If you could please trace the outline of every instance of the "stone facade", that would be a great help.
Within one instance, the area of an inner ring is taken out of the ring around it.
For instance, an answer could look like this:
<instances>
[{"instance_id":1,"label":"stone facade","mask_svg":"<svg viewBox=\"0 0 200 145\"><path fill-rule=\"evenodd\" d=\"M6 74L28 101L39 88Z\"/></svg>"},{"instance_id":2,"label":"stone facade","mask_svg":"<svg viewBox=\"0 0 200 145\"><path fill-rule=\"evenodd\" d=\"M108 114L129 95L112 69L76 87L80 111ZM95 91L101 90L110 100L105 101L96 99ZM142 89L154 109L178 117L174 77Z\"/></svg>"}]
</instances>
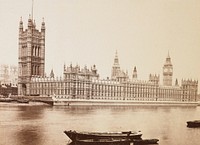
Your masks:
<instances>
[{"instance_id":1,"label":"stone facade","mask_svg":"<svg viewBox=\"0 0 200 145\"><path fill-rule=\"evenodd\" d=\"M70 65L67 69L64 69L63 78L57 78L47 77L43 78L39 77L33 77L31 81L31 95L42 95L47 96L56 95L61 98L78 99L93 99L116 100L125 100L148 101L173 101L192 102L197 101L197 91L198 81L186 80L182 80L182 85L170 86L165 86L159 85L159 75L150 75L149 81L142 81L137 79L125 81L114 81L110 79L101 80L98 75L96 71L85 69L87 68L80 69L79 65L74 67Z\"/></svg>"}]
</instances>

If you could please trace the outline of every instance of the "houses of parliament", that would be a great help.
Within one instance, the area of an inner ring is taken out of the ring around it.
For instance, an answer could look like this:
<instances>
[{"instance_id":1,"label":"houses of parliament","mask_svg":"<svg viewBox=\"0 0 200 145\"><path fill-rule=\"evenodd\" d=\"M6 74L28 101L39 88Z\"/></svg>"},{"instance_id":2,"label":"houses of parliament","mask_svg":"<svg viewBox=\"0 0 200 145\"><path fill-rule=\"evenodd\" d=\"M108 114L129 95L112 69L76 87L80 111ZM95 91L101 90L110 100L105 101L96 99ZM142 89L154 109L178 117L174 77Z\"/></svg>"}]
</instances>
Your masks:
<instances>
[{"instance_id":1,"label":"houses of parliament","mask_svg":"<svg viewBox=\"0 0 200 145\"><path fill-rule=\"evenodd\" d=\"M177 78L174 83L172 82L173 76L173 67L169 53L166 58L163 68L162 85L161 84L160 75L150 74L149 76L149 80L144 81L137 78L137 69L138 68L134 67L131 78L127 72L122 71L119 64L119 60L117 52L116 52L113 65L111 69L111 77L106 79L100 79L97 69L95 65L89 68L86 66L82 68L78 65L63 66L63 77L55 77L52 69L49 76L45 76L45 24L44 19L41 25L41 29L39 31L36 27L36 23L30 17L28 20L28 25L26 29L24 29L22 18L20 21L19 26L19 44L18 48L19 52L18 61L18 94L28 96L48 96L55 95L60 98L71 99L84 99L107 100L122 100L145 101L167 101L190 102L196 102L197 98L198 80L181 80L180 85Z\"/></svg>"}]
</instances>

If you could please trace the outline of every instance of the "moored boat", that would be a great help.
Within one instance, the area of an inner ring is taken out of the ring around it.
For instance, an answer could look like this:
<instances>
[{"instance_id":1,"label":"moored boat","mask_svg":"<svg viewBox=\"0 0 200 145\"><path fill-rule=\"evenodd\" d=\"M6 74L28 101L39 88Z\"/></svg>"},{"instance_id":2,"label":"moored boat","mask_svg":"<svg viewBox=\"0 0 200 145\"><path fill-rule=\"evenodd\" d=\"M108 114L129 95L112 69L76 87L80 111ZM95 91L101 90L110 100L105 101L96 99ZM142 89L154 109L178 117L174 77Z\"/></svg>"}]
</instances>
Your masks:
<instances>
[{"instance_id":1,"label":"moored boat","mask_svg":"<svg viewBox=\"0 0 200 145\"><path fill-rule=\"evenodd\" d=\"M187 121L187 127L193 128L198 127L200 127L200 120L195 120L193 121Z\"/></svg>"},{"instance_id":2,"label":"moored boat","mask_svg":"<svg viewBox=\"0 0 200 145\"><path fill-rule=\"evenodd\" d=\"M12 102L13 100L14 99L8 98L0 98L0 102Z\"/></svg>"},{"instance_id":3,"label":"moored boat","mask_svg":"<svg viewBox=\"0 0 200 145\"><path fill-rule=\"evenodd\" d=\"M142 139L140 140L134 140L134 145L140 145L143 144L141 145L146 144L158 144L156 143L160 140L156 139Z\"/></svg>"},{"instance_id":4,"label":"moored boat","mask_svg":"<svg viewBox=\"0 0 200 145\"><path fill-rule=\"evenodd\" d=\"M81 140L77 140L76 144L79 145L129 145L131 144L130 140L126 139L119 139L107 138L104 138L100 139L91 139Z\"/></svg>"},{"instance_id":5,"label":"moored boat","mask_svg":"<svg viewBox=\"0 0 200 145\"><path fill-rule=\"evenodd\" d=\"M29 103L29 99L17 99L17 101L16 99L17 103Z\"/></svg>"},{"instance_id":6,"label":"moored boat","mask_svg":"<svg viewBox=\"0 0 200 145\"><path fill-rule=\"evenodd\" d=\"M65 134L74 142L76 142L78 140L95 139L106 139L110 138L115 139L127 139L131 140L136 139L141 139L142 133L140 131L136 132L126 131L128 132L81 132L73 131L69 130L71 131L64 131Z\"/></svg>"}]
</instances>

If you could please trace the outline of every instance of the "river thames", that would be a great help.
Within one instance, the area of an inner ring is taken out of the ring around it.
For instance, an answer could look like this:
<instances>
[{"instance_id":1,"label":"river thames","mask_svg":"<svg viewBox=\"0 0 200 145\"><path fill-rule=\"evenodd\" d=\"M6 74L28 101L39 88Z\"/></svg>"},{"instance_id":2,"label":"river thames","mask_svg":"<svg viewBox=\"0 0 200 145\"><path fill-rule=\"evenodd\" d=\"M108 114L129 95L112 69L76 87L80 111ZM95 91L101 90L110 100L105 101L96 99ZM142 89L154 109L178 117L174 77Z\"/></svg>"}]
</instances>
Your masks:
<instances>
[{"instance_id":1,"label":"river thames","mask_svg":"<svg viewBox=\"0 0 200 145\"><path fill-rule=\"evenodd\" d=\"M90 131L130 131L128 130L136 131L140 130L143 134L142 138L159 138L159 145L199 145L200 128L186 128L186 121L191 120L200 119L200 107L187 107L147 106L115 107L103 106L65 106L48 106L13 104L0 104L0 145L67 145L71 140L62 132L65 130Z\"/></svg>"}]
</instances>

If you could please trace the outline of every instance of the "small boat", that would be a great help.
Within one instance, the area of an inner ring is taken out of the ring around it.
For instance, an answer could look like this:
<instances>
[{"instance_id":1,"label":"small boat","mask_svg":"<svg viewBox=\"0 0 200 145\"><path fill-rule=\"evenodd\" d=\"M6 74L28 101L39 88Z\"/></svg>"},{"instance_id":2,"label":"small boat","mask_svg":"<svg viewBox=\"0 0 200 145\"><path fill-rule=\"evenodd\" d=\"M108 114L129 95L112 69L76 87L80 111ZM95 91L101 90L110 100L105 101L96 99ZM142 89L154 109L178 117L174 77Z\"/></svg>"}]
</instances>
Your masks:
<instances>
[{"instance_id":1,"label":"small boat","mask_svg":"<svg viewBox=\"0 0 200 145\"><path fill-rule=\"evenodd\" d=\"M13 100L14 99L8 98L0 98L0 102L12 102Z\"/></svg>"},{"instance_id":2,"label":"small boat","mask_svg":"<svg viewBox=\"0 0 200 145\"><path fill-rule=\"evenodd\" d=\"M156 139L142 139L140 140L136 140L132 141L134 142L134 145L138 145L149 144L158 144L156 143L160 140Z\"/></svg>"},{"instance_id":3,"label":"small boat","mask_svg":"<svg viewBox=\"0 0 200 145\"><path fill-rule=\"evenodd\" d=\"M193 128L198 127L200 127L200 120L195 120L193 121L187 121L187 127Z\"/></svg>"},{"instance_id":4,"label":"small boat","mask_svg":"<svg viewBox=\"0 0 200 145\"><path fill-rule=\"evenodd\" d=\"M106 139L110 138L115 139L127 139L131 140L136 139L141 139L142 134L141 133L140 131L136 132L126 131L128 132L81 132L73 131L69 130L71 131L64 131L65 134L74 142L76 142L78 140L95 139Z\"/></svg>"},{"instance_id":5,"label":"small boat","mask_svg":"<svg viewBox=\"0 0 200 145\"><path fill-rule=\"evenodd\" d=\"M17 99L17 101L16 99L17 103L29 103L29 99Z\"/></svg>"},{"instance_id":6,"label":"small boat","mask_svg":"<svg viewBox=\"0 0 200 145\"><path fill-rule=\"evenodd\" d=\"M131 145L131 144L130 140L126 139L119 139L107 138L103 138L101 139L94 139L78 140L76 141L76 145ZM133 145L133 142L132 143Z\"/></svg>"}]
</instances>

